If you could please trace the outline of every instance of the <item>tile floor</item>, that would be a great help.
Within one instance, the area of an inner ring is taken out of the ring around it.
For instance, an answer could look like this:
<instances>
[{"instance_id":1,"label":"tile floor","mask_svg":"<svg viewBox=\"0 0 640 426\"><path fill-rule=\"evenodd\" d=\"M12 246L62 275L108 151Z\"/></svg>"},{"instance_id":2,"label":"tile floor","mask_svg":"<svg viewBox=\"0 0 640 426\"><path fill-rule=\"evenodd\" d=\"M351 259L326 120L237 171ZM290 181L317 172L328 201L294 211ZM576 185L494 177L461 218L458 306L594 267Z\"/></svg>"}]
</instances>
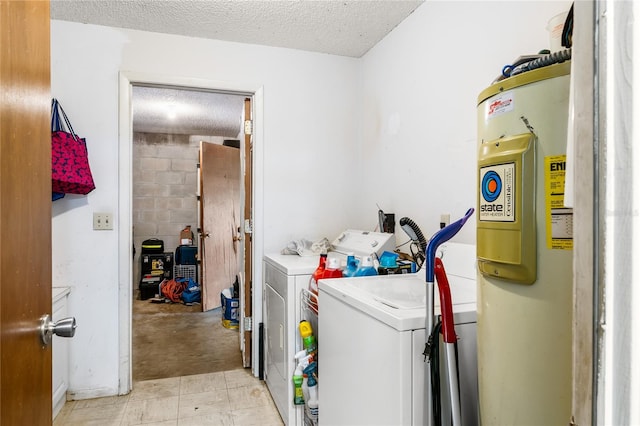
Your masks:
<instances>
[{"instance_id":1,"label":"tile floor","mask_svg":"<svg viewBox=\"0 0 640 426\"><path fill-rule=\"evenodd\" d=\"M68 401L54 421L53 426L125 425L190 426L220 425L229 426L259 425L282 426L283 424L265 383L254 377L247 368L227 371L137 382L129 395L100 398L88 400Z\"/></svg>"}]
</instances>

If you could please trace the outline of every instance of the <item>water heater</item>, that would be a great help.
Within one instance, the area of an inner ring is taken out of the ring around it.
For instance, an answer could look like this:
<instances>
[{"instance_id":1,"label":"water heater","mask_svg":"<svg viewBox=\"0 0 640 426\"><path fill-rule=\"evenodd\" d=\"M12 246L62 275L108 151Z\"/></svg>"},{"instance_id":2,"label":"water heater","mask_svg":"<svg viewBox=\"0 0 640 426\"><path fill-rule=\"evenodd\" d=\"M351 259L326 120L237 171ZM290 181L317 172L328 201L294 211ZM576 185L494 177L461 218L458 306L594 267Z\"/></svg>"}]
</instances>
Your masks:
<instances>
[{"instance_id":1,"label":"water heater","mask_svg":"<svg viewBox=\"0 0 640 426\"><path fill-rule=\"evenodd\" d=\"M568 424L571 410L572 330L572 210L564 207L564 178L569 95L570 61L546 66L498 81L481 92L478 99L478 202L477 209L478 319L477 325L479 393L481 420L482 425L537 425Z\"/></svg>"}]
</instances>

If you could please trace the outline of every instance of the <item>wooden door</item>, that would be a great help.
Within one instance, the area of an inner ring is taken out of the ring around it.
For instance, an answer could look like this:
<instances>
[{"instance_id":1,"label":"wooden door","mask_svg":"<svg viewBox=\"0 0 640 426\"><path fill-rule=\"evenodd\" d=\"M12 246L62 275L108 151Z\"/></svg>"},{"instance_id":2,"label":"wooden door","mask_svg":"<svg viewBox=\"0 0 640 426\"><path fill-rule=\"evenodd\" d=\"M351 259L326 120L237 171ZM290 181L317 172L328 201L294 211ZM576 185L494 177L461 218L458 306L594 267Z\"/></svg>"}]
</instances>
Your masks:
<instances>
[{"instance_id":1,"label":"wooden door","mask_svg":"<svg viewBox=\"0 0 640 426\"><path fill-rule=\"evenodd\" d=\"M243 319L252 317L252 286L253 282L252 265L252 260L253 204L253 185L252 187L253 153L252 138L253 128L251 98L246 98L244 102L244 115L245 119L244 140L245 167L244 182L245 197L244 200L244 217L245 221L244 232L245 236L244 241L244 279L241 285L242 308L240 314ZM253 322L251 328L245 327L239 334L244 367L251 367L252 332Z\"/></svg>"},{"instance_id":2,"label":"wooden door","mask_svg":"<svg viewBox=\"0 0 640 426\"><path fill-rule=\"evenodd\" d=\"M232 286L240 270L239 263L239 256L242 245L240 234L241 213L240 208L240 149L206 142L200 142L200 176L201 228L202 300L204 312L221 306L220 295L223 289Z\"/></svg>"},{"instance_id":3,"label":"wooden door","mask_svg":"<svg viewBox=\"0 0 640 426\"><path fill-rule=\"evenodd\" d=\"M50 62L50 6L48 1L0 1L0 281L0 425L51 425L52 405L51 346L42 347L38 329L40 317L51 312L51 203Z\"/></svg>"}]
</instances>

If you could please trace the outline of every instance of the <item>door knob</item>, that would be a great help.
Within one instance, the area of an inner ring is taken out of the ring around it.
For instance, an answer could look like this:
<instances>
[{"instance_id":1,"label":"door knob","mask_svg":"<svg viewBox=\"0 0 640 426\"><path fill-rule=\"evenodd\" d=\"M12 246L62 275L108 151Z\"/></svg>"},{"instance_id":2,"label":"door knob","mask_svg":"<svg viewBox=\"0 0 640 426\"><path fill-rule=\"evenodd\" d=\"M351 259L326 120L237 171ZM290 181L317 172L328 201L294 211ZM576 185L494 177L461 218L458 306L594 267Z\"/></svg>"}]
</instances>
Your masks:
<instances>
[{"instance_id":1,"label":"door knob","mask_svg":"<svg viewBox=\"0 0 640 426\"><path fill-rule=\"evenodd\" d=\"M53 334L61 337L65 337L69 338L74 336L77 327L75 318L73 317L64 318L54 323L49 314L47 314L42 316L39 328L41 340L45 346L49 345L51 342Z\"/></svg>"}]
</instances>

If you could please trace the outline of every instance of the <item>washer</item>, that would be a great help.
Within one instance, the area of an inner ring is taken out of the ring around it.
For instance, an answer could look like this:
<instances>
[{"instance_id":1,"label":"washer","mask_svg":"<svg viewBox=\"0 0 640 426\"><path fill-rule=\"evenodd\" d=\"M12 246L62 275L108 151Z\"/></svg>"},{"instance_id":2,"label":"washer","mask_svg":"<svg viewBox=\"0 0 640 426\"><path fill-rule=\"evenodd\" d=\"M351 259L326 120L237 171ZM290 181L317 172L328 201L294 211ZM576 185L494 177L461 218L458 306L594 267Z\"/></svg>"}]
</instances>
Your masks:
<instances>
[{"instance_id":1,"label":"washer","mask_svg":"<svg viewBox=\"0 0 640 426\"><path fill-rule=\"evenodd\" d=\"M292 375L296 367L294 355L303 348L299 336L298 325L302 317L301 289L308 289L309 281L319 262L319 256L305 256L274 254L266 254L263 259L264 281L263 285L264 303L264 373L267 386L285 424L302 426L303 422L303 406L293 405L293 392ZM341 258L342 263L346 263L346 253L353 253L359 257L374 253L380 255L385 251L392 251L395 247L395 235L391 234L348 229L340 233L333 243L328 256ZM317 318L309 318L316 329Z\"/></svg>"},{"instance_id":2,"label":"washer","mask_svg":"<svg viewBox=\"0 0 640 426\"><path fill-rule=\"evenodd\" d=\"M425 323L426 284L424 271L414 274L319 280L319 303L322 307L319 314L318 361L319 425L414 425L431 424L424 420L424 386L425 364L423 354L426 340ZM476 308L476 289L475 246L447 242L439 248L438 254L443 260L451 288L458 345L460 385L463 425L478 425L477 398ZM436 314L440 314L436 285ZM443 406L443 425L447 415L447 408Z\"/></svg>"}]
</instances>

